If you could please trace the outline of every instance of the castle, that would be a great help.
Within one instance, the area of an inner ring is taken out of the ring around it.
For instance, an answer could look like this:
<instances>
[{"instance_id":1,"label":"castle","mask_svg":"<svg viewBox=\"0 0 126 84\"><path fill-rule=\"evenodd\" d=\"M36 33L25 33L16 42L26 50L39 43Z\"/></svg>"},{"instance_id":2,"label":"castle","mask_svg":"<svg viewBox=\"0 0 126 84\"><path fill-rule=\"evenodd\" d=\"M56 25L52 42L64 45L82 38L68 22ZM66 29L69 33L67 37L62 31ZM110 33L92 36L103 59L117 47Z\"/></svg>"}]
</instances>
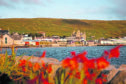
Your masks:
<instances>
[{"instance_id":1,"label":"castle","mask_svg":"<svg viewBox=\"0 0 126 84\"><path fill-rule=\"evenodd\" d=\"M86 33L84 32L85 33L80 32L80 31L79 29L76 33L75 31L75 29L72 34L71 35L71 36L76 38L77 39L84 39L86 42Z\"/></svg>"}]
</instances>

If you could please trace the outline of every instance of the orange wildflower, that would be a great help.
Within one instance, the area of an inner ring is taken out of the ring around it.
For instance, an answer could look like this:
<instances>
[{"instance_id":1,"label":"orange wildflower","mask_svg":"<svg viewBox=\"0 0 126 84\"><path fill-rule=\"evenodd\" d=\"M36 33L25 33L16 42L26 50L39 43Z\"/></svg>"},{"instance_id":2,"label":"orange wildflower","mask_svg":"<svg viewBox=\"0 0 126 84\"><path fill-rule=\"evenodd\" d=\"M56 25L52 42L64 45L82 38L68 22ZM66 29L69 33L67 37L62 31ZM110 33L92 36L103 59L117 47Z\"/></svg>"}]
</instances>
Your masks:
<instances>
[{"instance_id":1,"label":"orange wildflower","mask_svg":"<svg viewBox=\"0 0 126 84\"><path fill-rule=\"evenodd\" d=\"M103 84L102 79L101 78L97 78L95 81L96 84Z\"/></svg>"},{"instance_id":2,"label":"orange wildflower","mask_svg":"<svg viewBox=\"0 0 126 84\"><path fill-rule=\"evenodd\" d=\"M67 58L63 60L62 63L63 68L69 68L71 70L77 70L79 65L78 64L77 59L75 58Z\"/></svg>"},{"instance_id":3,"label":"orange wildflower","mask_svg":"<svg viewBox=\"0 0 126 84\"><path fill-rule=\"evenodd\" d=\"M25 72L26 72L26 68L24 67L22 67L22 71Z\"/></svg>"},{"instance_id":4,"label":"orange wildflower","mask_svg":"<svg viewBox=\"0 0 126 84\"><path fill-rule=\"evenodd\" d=\"M83 63L84 65L84 70L90 69L94 69L95 67L95 59L93 59L87 60L89 59L85 60Z\"/></svg>"},{"instance_id":5,"label":"orange wildflower","mask_svg":"<svg viewBox=\"0 0 126 84\"><path fill-rule=\"evenodd\" d=\"M76 72L75 77L79 79L80 79L80 72Z\"/></svg>"},{"instance_id":6,"label":"orange wildflower","mask_svg":"<svg viewBox=\"0 0 126 84\"><path fill-rule=\"evenodd\" d=\"M68 68L70 66L69 61L72 59L69 58L67 58L63 60L62 63L63 68Z\"/></svg>"},{"instance_id":7,"label":"orange wildflower","mask_svg":"<svg viewBox=\"0 0 126 84\"><path fill-rule=\"evenodd\" d=\"M76 56L76 60L77 58L78 62L82 62L83 63L87 60L88 60L86 57L87 52L86 51L82 53L81 53L77 55Z\"/></svg>"},{"instance_id":8,"label":"orange wildflower","mask_svg":"<svg viewBox=\"0 0 126 84\"><path fill-rule=\"evenodd\" d=\"M71 56L76 56L76 52L74 51L72 51L71 54Z\"/></svg>"},{"instance_id":9,"label":"orange wildflower","mask_svg":"<svg viewBox=\"0 0 126 84\"><path fill-rule=\"evenodd\" d=\"M97 69L100 70L106 68L108 65L109 67L109 62L103 57L99 57L101 58L96 59Z\"/></svg>"},{"instance_id":10,"label":"orange wildflower","mask_svg":"<svg viewBox=\"0 0 126 84\"><path fill-rule=\"evenodd\" d=\"M44 51L40 57L43 57L41 58L45 57L46 53L46 51Z\"/></svg>"},{"instance_id":11,"label":"orange wildflower","mask_svg":"<svg viewBox=\"0 0 126 84\"><path fill-rule=\"evenodd\" d=\"M101 74L102 77L107 77L107 75L105 74Z\"/></svg>"},{"instance_id":12,"label":"orange wildflower","mask_svg":"<svg viewBox=\"0 0 126 84\"><path fill-rule=\"evenodd\" d=\"M50 64L48 64L47 69L46 69L48 73L51 73L52 69L52 65Z\"/></svg>"},{"instance_id":13,"label":"orange wildflower","mask_svg":"<svg viewBox=\"0 0 126 84\"><path fill-rule=\"evenodd\" d=\"M31 68L32 68L32 63L30 62L28 62L28 67Z\"/></svg>"},{"instance_id":14,"label":"orange wildflower","mask_svg":"<svg viewBox=\"0 0 126 84\"><path fill-rule=\"evenodd\" d=\"M49 82L48 81L44 79L42 82L44 83L42 84L49 84Z\"/></svg>"},{"instance_id":15,"label":"orange wildflower","mask_svg":"<svg viewBox=\"0 0 126 84\"><path fill-rule=\"evenodd\" d=\"M33 70L34 72L40 69L40 65L37 63L35 63L33 67Z\"/></svg>"},{"instance_id":16,"label":"orange wildflower","mask_svg":"<svg viewBox=\"0 0 126 84\"><path fill-rule=\"evenodd\" d=\"M77 59L73 58L72 58L69 63L70 63L70 67L69 65L70 69L71 70L77 70L79 65L78 64Z\"/></svg>"},{"instance_id":17,"label":"orange wildflower","mask_svg":"<svg viewBox=\"0 0 126 84\"><path fill-rule=\"evenodd\" d=\"M25 60L20 60L20 62L19 66L21 67L26 65L27 63L27 61Z\"/></svg>"},{"instance_id":18,"label":"orange wildflower","mask_svg":"<svg viewBox=\"0 0 126 84\"><path fill-rule=\"evenodd\" d=\"M90 73L89 71L85 71L85 75L87 79L92 80L94 79L92 78L96 76L96 74L94 73Z\"/></svg>"},{"instance_id":19,"label":"orange wildflower","mask_svg":"<svg viewBox=\"0 0 126 84\"><path fill-rule=\"evenodd\" d=\"M121 46L118 46L110 50L109 58L115 57L118 58L120 54L119 49Z\"/></svg>"},{"instance_id":20,"label":"orange wildflower","mask_svg":"<svg viewBox=\"0 0 126 84\"><path fill-rule=\"evenodd\" d=\"M42 67L45 68L45 63L42 59L41 63L42 61Z\"/></svg>"},{"instance_id":21,"label":"orange wildflower","mask_svg":"<svg viewBox=\"0 0 126 84\"><path fill-rule=\"evenodd\" d=\"M88 81L85 77L83 80L83 84L88 84Z\"/></svg>"}]
</instances>

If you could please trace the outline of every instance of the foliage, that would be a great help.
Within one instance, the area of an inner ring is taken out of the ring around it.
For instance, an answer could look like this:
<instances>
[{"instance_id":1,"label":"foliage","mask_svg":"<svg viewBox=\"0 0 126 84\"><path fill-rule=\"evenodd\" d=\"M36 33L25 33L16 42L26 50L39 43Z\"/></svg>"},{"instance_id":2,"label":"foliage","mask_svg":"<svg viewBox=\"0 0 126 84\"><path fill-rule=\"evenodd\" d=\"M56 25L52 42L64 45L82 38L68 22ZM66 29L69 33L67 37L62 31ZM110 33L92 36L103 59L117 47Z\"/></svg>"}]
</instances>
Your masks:
<instances>
[{"instance_id":1,"label":"foliage","mask_svg":"<svg viewBox=\"0 0 126 84\"><path fill-rule=\"evenodd\" d=\"M87 52L85 51L81 53L77 54L76 53L75 51L71 52L71 58L65 58L61 63L61 67L57 70L55 75L53 81L50 79L52 79L51 75L50 75L53 70L52 67L54 65L50 64L45 64L44 60L43 62L42 60L41 63L32 63L32 62L28 60L32 58L31 57L27 59L20 59L18 63L16 60L16 55L13 47L12 50L12 55L10 56L7 55L7 52L3 55L0 56L0 70L1 74L7 74L11 80L12 79L16 84L53 84L102 84L106 82L107 82L105 74L100 74L102 70L109 66L110 62L109 63L109 59L114 58L118 58L120 54L119 49L122 46L120 45L108 51L106 50L101 57L92 59L88 59L86 56ZM39 59L44 58L46 54L45 50L42 55L41 55Z\"/></svg>"}]
</instances>

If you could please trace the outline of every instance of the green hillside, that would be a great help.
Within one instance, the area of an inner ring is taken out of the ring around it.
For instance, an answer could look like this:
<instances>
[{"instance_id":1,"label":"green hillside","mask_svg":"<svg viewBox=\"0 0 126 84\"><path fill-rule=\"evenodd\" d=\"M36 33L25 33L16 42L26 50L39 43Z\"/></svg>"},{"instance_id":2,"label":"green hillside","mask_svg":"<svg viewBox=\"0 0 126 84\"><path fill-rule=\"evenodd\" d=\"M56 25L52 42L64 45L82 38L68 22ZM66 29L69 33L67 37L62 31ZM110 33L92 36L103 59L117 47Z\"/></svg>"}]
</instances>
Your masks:
<instances>
[{"instance_id":1,"label":"green hillside","mask_svg":"<svg viewBox=\"0 0 126 84\"><path fill-rule=\"evenodd\" d=\"M97 39L101 37L107 38L110 37L126 36L126 21L108 21L92 20L83 20L67 19L56 19L42 18L38 18L28 19L21 18L17 19L0 19L0 28L5 29L9 29L11 33L12 32L27 33L35 33L39 31L41 31L46 32L46 36L56 35L63 36L67 36L72 35L70 34L74 31L72 30L76 30L80 29L82 32L86 32L88 39L92 36L95 36L95 39Z\"/></svg>"}]
</instances>

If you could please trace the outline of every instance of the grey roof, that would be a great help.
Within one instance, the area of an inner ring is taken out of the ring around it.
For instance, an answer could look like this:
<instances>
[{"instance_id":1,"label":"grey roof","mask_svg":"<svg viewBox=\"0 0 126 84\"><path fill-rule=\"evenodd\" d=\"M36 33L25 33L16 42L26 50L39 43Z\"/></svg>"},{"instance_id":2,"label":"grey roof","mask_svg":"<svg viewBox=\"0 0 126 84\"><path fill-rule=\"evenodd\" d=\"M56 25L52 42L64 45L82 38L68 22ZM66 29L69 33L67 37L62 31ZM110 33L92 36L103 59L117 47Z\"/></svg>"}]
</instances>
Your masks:
<instances>
[{"instance_id":1,"label":"grey roof","mask_svg":"<svg viewBox=\"0 0 126 84\"><path fill-rule=\"evenodd\" d=\"M6 34L10 31L7 30L0 30L0 34Z\"/></svg>"},{"instance_id":2,"label":"grey roof","mask_svg":"<svg viewBox=\"0 0 126 84\"><path fill-rule=\"evenodd\" d=\"M12 38L15 40L22 40L20 39L24 36L20 35L11 35L11 39Z\"/></svg>"}]
</instances>

